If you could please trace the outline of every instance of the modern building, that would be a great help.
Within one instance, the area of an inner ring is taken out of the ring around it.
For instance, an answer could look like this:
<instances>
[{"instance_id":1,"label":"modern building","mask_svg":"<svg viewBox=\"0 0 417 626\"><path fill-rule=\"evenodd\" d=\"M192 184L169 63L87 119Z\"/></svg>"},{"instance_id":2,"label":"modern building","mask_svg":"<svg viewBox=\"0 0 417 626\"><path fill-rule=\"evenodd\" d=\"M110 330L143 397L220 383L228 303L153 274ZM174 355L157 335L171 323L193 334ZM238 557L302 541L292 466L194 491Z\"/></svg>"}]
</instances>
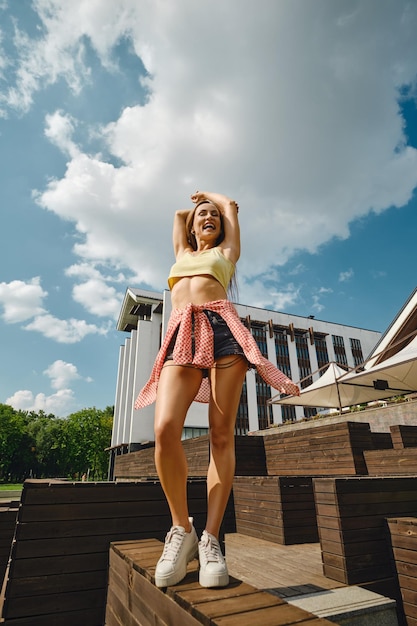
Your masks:
<instances>
[{"instance_id":1,"label":"modern building","mask_svg":"<svg viewBox=\"0 0 417 626\"><path fill-rule=\"evenodd\" d=\"M303 388L319 378L327 363L334 362L347 368L353 368L364 362L381 337L380 332L319 320L313 316L305 317L239 304L235 304L239 316L251 331L263 355L295 382ZM163 293L127 288L116 329L128 334L120 349L112 443L112 448L123 447L125 451L133 451L145 442L153 440L153 405L136 411L133 407L134 401L140 390L147 381L166 329L171 310L170 292L166 289ZM271 404L267 401L277 393L266 384L254 370L249 370L244 385L237 417L236 432L241 434L266 428L271 425L303 418L316 412L316 408ZM207 405L194 402L191 407L184 428L184 438L199 436L207 432Z\"/></svg>"}]
</instances>

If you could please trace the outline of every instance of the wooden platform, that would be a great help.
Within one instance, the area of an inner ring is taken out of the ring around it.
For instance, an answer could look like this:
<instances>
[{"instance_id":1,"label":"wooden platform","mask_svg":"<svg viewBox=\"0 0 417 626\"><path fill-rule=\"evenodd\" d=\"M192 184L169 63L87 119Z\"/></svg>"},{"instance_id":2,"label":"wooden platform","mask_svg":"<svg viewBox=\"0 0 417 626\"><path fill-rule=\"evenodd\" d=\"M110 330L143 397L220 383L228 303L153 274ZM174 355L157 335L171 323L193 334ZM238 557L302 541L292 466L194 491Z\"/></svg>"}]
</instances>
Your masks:
<instances>
[{"instance_id":1,"label":"wooden platform","mask_svg":"<svg viewBox=\"0 0 417 626\"><path fill-rule=\"evenodd\" d=\"M404 611L407 622L407 626L417 626L417 518L405 517L403 518L392 518L388 520L391 537L394 558L399 581Z\"/></svg>"},{"instance_id":2,"label":"wooden platform","mask_svg":"<svg viewBox=\"0 0 417 626\"><path fill-rule=\"evenodd\" d=\"M189 564L186 578L177 585L163 590L155 587L153 576L156 564L162 549L162 543L155 540L148 541L113 543L110 552L109 584L105 626L152 626L156 624L177 626L262 626L330 626L335 623L319 618L308 612L286 602L277 596L258 589L236 578L232 578L228 587L220 589L203 589L198 582L198 563L196 559Z\"/></svg>"},{"instance_id":3,"label":"wooden platform","mask_svg":"<svg viewBox=\"0 0 417 626\"><path fill-rule=\"evenodd\" d=\"M346 587L343 583L325 577L323 573L320 544L314 543L295 545L279 545L262 539L251 537L238 533L232 533L225 536L226 556L229 571L233 576L258 588L272 591L281 598L289 597L318 591Z\"/></svg>"}]
</instances>

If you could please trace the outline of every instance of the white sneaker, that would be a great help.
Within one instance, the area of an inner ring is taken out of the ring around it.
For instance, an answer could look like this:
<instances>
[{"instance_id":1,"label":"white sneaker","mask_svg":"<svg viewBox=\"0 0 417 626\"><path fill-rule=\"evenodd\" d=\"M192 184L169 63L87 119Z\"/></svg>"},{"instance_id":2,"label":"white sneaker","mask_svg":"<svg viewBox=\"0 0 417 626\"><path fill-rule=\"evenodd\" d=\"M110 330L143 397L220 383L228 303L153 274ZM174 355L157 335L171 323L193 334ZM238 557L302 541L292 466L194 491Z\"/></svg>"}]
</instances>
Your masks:
<instances>
[{"instance_id":1,"label":"white sneaker","mask_svg":"<svg viewBox=\"0 0 417 626\"><path fill-rule=\"evenodd\" d=\"M227 568L218 540L211 534L204 530L198 546L200 566L199 581L201 586L209 588L214 587L220 587L227 586L229 582L229 577Z\"/></svg>"},{"instance_id":2,"label":"white sneaker","mask_svg":"<svg viewBox=\"0 0 417 626\"><path fill-rule=\"evenodd\" d=\"M188 534L182 526L172 526L166 536L163 552L157 564L155 572L155 585L158 587L165 587L177 584L185 577L188 563L197 555L198 549L198 539L193 524L193 519L189 518L191 525L191 530Z\"/></svg>"}]
</instances>

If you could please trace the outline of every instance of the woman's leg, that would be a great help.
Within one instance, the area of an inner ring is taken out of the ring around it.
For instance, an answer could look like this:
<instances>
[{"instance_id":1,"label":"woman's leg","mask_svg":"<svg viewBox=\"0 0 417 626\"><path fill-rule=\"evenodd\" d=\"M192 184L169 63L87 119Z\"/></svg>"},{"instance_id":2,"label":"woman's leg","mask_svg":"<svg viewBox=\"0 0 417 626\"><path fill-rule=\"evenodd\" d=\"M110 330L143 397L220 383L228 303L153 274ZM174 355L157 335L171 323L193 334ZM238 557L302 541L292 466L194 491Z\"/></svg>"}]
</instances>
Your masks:
<instances>
[{"instance_id":1,"label":"woman's leg","mask_svg":"<svg viewBox=\"0 0 417 626\"><path fill-rule=\"evenodd\" d=\"M209 409L210 443L210 460L207 478L208 509L206 531L217 538L233 483L235 467L235 450L234 433L236 417L240 399L243 382L247 371L247 361L242 357L232 356L223 357L217 361L217 366L210 371L211 391L211 399Z\"/></svg>"},{"instance_id":2,"label":"woman's leg","mask_svg":"<svg viewBox=\"0 0 417 626\"><path fill-rule=\"evenodd\" d=\"M202 371L194 368L174 365L167 363L162 370L158 386L155 411L155 462L159 478L171 512L173 526L182 526L187 532L191 529L188 517L187 490L187 478L188 468L181 440L182 429L188 409L198 391L202 378Z\"/></svg>"}]
</instances>

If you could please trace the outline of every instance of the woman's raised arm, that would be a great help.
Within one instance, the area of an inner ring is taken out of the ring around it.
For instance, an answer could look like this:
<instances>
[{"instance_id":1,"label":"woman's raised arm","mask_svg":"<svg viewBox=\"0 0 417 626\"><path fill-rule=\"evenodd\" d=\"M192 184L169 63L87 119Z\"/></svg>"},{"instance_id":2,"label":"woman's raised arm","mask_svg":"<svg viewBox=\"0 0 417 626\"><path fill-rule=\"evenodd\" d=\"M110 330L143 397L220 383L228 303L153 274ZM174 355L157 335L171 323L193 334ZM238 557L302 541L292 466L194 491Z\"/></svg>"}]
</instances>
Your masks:
<instances>
[{"instance_id":1,"label":"woman's raised arm","mask_svg":"<svg viewBox=\"0 0 417 626\"><path fill-rule=\"evenodd\" d=\"M187 239L186 225L186 221L188 216L194 209L177 210L174 217L173 228L173 246L175 257L182 254L186 249L190 248L190 244Z\"/></svg>"}]
</instances>

